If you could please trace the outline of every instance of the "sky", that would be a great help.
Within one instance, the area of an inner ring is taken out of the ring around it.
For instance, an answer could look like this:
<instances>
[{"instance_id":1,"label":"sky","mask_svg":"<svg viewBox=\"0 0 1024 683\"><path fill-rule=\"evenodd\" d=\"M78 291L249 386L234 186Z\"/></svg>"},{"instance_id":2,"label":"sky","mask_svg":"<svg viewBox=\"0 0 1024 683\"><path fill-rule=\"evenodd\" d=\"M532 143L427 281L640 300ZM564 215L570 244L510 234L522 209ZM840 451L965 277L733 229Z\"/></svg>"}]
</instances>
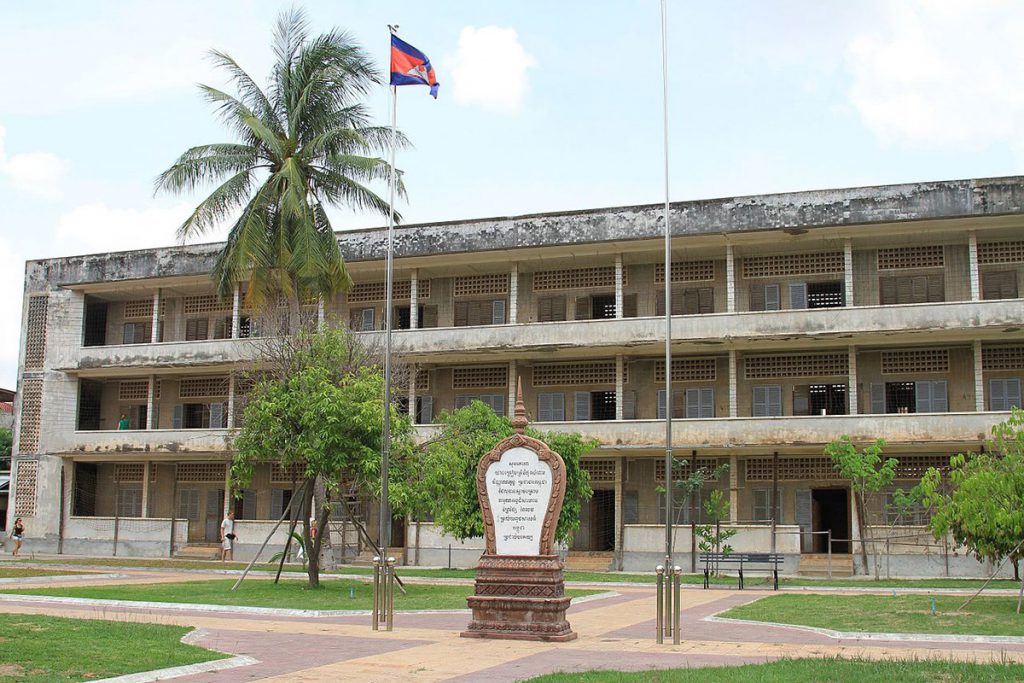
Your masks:
<instances>
[{"instance_id":1,"label":"sky","mask_svg":"<svg viewBox=\"0 0 1024 683\"><path fill-rule=\"evenodd\" d=\"M891 0L824 3L819 0L736 0L726 3L668 0L669 182L672 201L825 188L1021 174L1024 160L1024 3L1007 0ZM387 69L389 24L398 24L401 37L430 56L442 87L435 102L422 87L399 88L398 125L415 146L398 155L409 196L399 207L405 222L425 222L663 202L664 195L660 1L466 0L440 2L303 1L313 32L345 29ZM84 0L77 2L0 0L0 288L0 388L16 386L25 260L175 244L175 230L201 196L153 195L153 179L191 145L232 140L199 95L196 83L226 86L205 55L212 49L225 50L261 82L269 71L272 23L291 3L251 0ZM338 230L382 225L381 217L337 209L331 215ZM369 99L379 124L389 124L390 94L383 84ZM199 241L216 241L223 236L215 231Z\"/></svg>"}]
</instances>

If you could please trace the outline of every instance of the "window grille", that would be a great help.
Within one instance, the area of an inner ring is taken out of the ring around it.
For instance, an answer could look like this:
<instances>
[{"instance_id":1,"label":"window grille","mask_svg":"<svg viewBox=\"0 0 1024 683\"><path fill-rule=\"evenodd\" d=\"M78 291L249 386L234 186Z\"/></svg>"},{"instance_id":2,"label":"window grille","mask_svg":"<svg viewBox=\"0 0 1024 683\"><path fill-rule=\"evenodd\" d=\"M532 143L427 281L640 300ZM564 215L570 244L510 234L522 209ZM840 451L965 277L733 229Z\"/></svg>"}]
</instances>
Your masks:
<instances>
[{"instance_id":1,"label":"window grille","mask_svg":"<svg viewBox=\"0 0 1024 683\"><path fill-rule=\"evenodd\" d=\"M38 462L34 460L22 460L17 463L15 498L14 512L15 516L33 517L36 513L36 500L37 484Z\"/></svg>"},{"instance_id":2,"label":"window grille","mask_svg":"<svg viewBox=\"0 0 1024 683\"><path fill-rule=\"evenodd\" d=\"M284 467L278 463L271 464L271 484L291 484L293 481L298 482L303 482L305 475L306 467L306 463L297 462Z\"/></svg>"},{"instance_id":3,"label":"window grille","mask_svg":"<svg viewBox=\"0 0 1024 683\"><path fill-rule=\"evenodd\" d=\"M940 244L930 246L918 246L887 248L879 249L877 253L877 264L878 270L891 270L915 268L940 268L944 266L944 249Z\"/></svg>"},{"instance_id":4,"label":"window grille","mask_svg":"<svg viewBox=\"0 0 1024 683\"><path fill-rule=\"evenodd\" d=\"M466 296L490 294L503 294L508 292L509 286L509 274L488 274L487 275L457 276L454 283L454 296Z\"/></svg>"},{"instance_id":5,"label":"window grille","mask_svg":"<svg viewBox=\"0 0 1024 683\"><path fill-rule=\"evenodd\" d=\"M982 243L978 245L978 260L980 264L1017 263L1024 262L1024 241L1008 241L1004 242Z\"/></svg>"},{"instance_id":6,"label":"window grille","mask_svg":"<svg viewBox=\"0 0 1024 683\"><path fill-rule=\"evenodd\" d=\"M153 308L153 299L141 299L137 300L126 301L124 307L124 319L143 318L152 318Z\"/></svg>"},{"instance_id":7,"label":"window grille","mask_svg":"<svg viewBox=\"0 0 1024 683\"><path fill-rule=\"evenodd\" d=\"M591 459L585 460L581 463L584 470L588 471L591 483L614 483L616 468L614 459Z\"/></svg>"},{"instance_id":8,"label":"window grille","mask_svg":"<svg viewBox=\"0 0 1024 683\"><path fill-rule=\"evenodd\" d=\"M488 387L507 387L508 371L508 366L474 366L472 367L457 367L453 369L452 378L452 389L458 389Z\"/></svg>"},{"instance_id":9,"label":"window grille","mask_svg":"<svg viewBox=\"0 0 1024 683\"><path fill-rule=\"evenodd\" d=\"M927 349L925 350L914 350L882 351L881 356L881 370L882 374L949 372L949 355L947 349Z\"/></svg>"},{"instance_id":10,"label":"window grille","mask_svg":"<svg viewBox=\"0 0 1024 683\"><path fill-rule=\"evenodd\" d=\"M48 298L45 294L40 296L30 296L28 304L27 321L25 340L25 368L43 368L47 331L47 306Z\"/></svg>"},{"instance_id":11,"label":"window grille","mask_svg":"<svg viewBox=\"0 0 1024 683\"><path fill-rule=\"evenodd\" d=\"M717 362L715 358L687 358L683 359L672 359L672 382L691 381L715 381L716 377ZM664 383L665 379L665 360L655 361L655 381Z\"/></svg>"},{"instance_id":12,"label":"window grille","mask_svg":"<svg viewBox=\"0 0 1024 683\"><path fill-rule=\"evenodd\" d=\"M41 414L43 379L24 379L22 383L22 403L19 421L19 453L38 453L39 443Z\"/></svg>"},{"instance_id":13,"label":"window grille","mask_svg":"<svg viewBox=\"0 0 1024 683\"><path fill-rule=\"evenodd\" d=\"M798 457L794 458L779 458L778 463L778 481L817 480L836 480L840 478L838 473L834 468L830 459L822 457ZM746 481L773 481L773 457L764 458L751 458L746 460Z\"/></svg>"},{"instance_id":14,"label":"window grille","mask_svg":"<svg viewBox=\"0 0 1024 683\"><path fill-rule=\"evenodd\" d=\"M184 483L224 483L226 476L226 463L179 463L177 467L177 481Z\"/></svg>"},{"instance_id":15,"label":"window grille","mask_svg":"<svg viewBox=\"0 0 1024 683\"><path fill-rule=\"evenodd\" d=\"M430 372L426 370L418 370L416 373L415 385L417 392L425 392L430 390Z\"/></svg>"},{"instance_id":16,"label":"window grille","mask_svg":"<svg viewBox=\"0 0 1024 683\"><path fill-rule=\"evenodd\" d=\"M579 385L598 384L614 384L616 380L616 365L614 361L592 361L590 362L560 363L540 364L534 366L533 375L533 386L539 386ZM624 375L624 382L628 381Z\"/></svg>"},{"instance_id":17,"label":"window grille","mask_svg":"<svg viewBox=\"0 0 1024 683\"><path fill-rule=\"evenodd\" d=\"M120 381L118 388L118 400L123 402L132 401L147 401L149 390L149 380L131 380L129 381ZM160 399L160 381L155 381L154 394L154 399Z\"/></svg>"},{"instance_id":18,"label":"window grille","mask_svg":"<svg viewBox=\"0 0 1024 683\"><path fill-rule=\"evenodd\" d=\"M597 267L561 270L543 271L535 272L533 280L533 291L542 291L568 289L609 288L615 286L615 266L602 266ZM623 284L626 284L626 270L623 269Z\"/></svg>"},{"instance_id":19,"label":"window grille","mask_svg":"<svg viewBox=\"0 0 1024 683\"><path fill-rule=\"evenodd\" d=\"M713 475L715 470L719 465L721 461L717 458L698 458L694 459L687 459L687 464L681 467L679 466L674 467L673 477L675 480L687 478L696 470L704 469L708 474L707 481L719 481L719 477ZM655 482L663 485L665 481L665 464L664 460L655 460ZM674 497L678 498L678 494Z\"/></svg>"},{"instance_id":20,"label":"window grille","mask_svg":"<svg viewBox=\"0 0 1024 683\"><path fill-rule=\"evenodd\" d=\"M848 374L848 354L842 353L824 354L749 356L744 358L745 379L756 379L786 377L813 377L840 376Z\"/></svg>"},{"instance_id":21,"label":"window grille","mask_svg":"<svg viewBox=\"0 0 1024 683\"><path fill-rule=\"evenodd\" d=\"M996 371L997 370L1017 370L1024 369L1024 346L985 346L982 350L982 365L984 370Z\"/></svg>"},{"instance_id":22,"label":"window grille","mask_svg":"<svg viewBox=\"0 0 1024 683\"><path fill-rule=\"evenodd\" d=\"M186 378L181 380L179 386L179 398L218 397L224 397L228 396L229 390L229 379L226 377L201 377L199 378Z\"/></svg>"},{"instance_id":23,"label":"window grille","mask_svg":"<svg viewBox=\"0 0 1024 683\"><path fill-rule=\"evenodd\" d=\"M140 463L118 463L114 465L114 481L124 483L139 483L143 482L144 476L144 464Z\"/></svg>"},{"instance_id":24,"label":"window grille","mask_svg":"<svg viewBox=\"0 0 1024 683\"><path fill-rule=\"evenodd\" d=\"M746 257L742 261L742 277L746 279L754 279L798 275L806 275L840 273L844 273L845 263L844 255L842 251L813 253L774 255Z\"/></svg>"},{"instance_id":25,"label":"window grille","mask_svg":"<svg viewBox=\"0 0 1024 683\"><path fill-rule=\"evenodd\" d=\"M714 260L701 260L698 261L673 262L671 266L671 278L673 283L680 282L713 281L715 277ZM655 265L655 284L664 283L665 268L663 262Z\"/></svg>"},{"instance_id":26,"label":"window grille","mask_svg":"<svg viewBox=\"0 0 1024 683\"><path fill-rule=\"evenodd\" d=\"M941 455L894 455L898 462L896 469L896 479L920 480L929 469L933 467L943 472L949 470L949 456Z\"/></svg>"},{"instance_id":27,"label":"window grille","mask_svg":"<svg viewBox=\"0 0 1024 683\"><path fill-rule=\"evenodd\" d=\"M386 301L386 281L362 283L355 284L347 296L349 302L353 303L382 301ZM411 280L393 281L393 301L411 300ZM425 299L430 297L431 281L427 279L417 280L417 299Z\"/></svg>"},{"instance_id":28,"label":"window grille","mask_svg":"<svg viewBox=\"0 0 1024 683\"><path fill-rule=\"evenodd\" d=\"M198 314L211 312L230 311L232 307L232 303L228 301L223 301L216 295L211 294L207 295L201 295L187 296L183 297L183 313L186 315Z\"/></svg>"}]
</instances>

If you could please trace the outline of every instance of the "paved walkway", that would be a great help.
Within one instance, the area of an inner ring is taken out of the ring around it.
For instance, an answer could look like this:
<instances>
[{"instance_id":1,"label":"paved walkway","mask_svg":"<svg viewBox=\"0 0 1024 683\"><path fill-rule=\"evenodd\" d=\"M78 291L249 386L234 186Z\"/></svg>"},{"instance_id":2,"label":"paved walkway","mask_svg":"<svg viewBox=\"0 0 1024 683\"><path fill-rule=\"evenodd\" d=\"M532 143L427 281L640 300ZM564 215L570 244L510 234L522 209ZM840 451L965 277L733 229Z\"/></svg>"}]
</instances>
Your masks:
<instances>
[{"instance_id":1,"label":"paved walkway","mask_svg":"<svg viewBox=\"0 0 1024 683\"><path fill-rule=\"evenodd\" d=\"M843 641L821 634L789 628L707 621L703 618L766 594L756 590L687 590L683 592L682 645L657 645L654 641L655 601L651 587L618 585L613 596L581 602L570 609L569 618L578 640L562 644L466 639L457 636L469 621L469 612L399 613L394 632L372 632L367 615L331 617L283 617L220 612L22 602L12 599L0 603L0 611L10 613L40 613L61 616L186 625L202 629L191 641L232 654L252 656L259 663L229 670L183 677L176 681L229 683L239 681L397 681L514 681L553 671L583 671L598 668L625 670L759 663L786 657L937 658L976 661L1008 660L1024 662L1024 644L875 641ZM151 572L118 570L131 578L73 579L74 584L197 580L196 573Z\"/></svg>"}]
</instances>

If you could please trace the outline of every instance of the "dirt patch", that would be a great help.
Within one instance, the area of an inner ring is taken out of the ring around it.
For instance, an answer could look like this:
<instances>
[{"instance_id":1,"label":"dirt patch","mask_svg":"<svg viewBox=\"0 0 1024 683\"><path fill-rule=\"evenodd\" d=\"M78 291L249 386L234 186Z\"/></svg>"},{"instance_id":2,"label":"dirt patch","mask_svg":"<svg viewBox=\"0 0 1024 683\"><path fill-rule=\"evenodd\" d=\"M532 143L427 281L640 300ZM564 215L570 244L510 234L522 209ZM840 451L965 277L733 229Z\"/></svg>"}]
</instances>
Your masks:
<instances>
[{"instance_id":1,"label":"dirt patch","mask_svg":"<svg viewBox=\"0 0 1024 683\"><path fill-rule=\"evenodd\" d=\"M22 666L15 664L2 664L0 667L0 676L5 677L25 677L25 672Z\"/></svg>"}]
</instances>

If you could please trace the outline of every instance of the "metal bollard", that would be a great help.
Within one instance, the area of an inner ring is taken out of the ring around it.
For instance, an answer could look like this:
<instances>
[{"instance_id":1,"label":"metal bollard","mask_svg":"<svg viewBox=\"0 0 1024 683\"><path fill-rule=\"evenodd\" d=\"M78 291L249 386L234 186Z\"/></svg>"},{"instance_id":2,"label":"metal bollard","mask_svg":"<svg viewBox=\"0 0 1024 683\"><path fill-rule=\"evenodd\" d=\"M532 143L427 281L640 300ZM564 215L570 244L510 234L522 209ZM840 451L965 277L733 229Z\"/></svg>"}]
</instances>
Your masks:
<instances>
[{"instance_id":1,"label":"metal bollard","mask_svg":"<svg viewBox=\"0 0 1024 683\"><path fill-rule=\"evenodd\" d=\"M388 557L386 561L387 583L386 599L387 607L385 612L387 621L387 631L393 631L394 613L394 597L395 569L396 559L393 557Z\"/></svg>"},{"instance_id":2,"label":"metal bollard","mask_svg":"<svg viewBox=\"0 0 1024 683\"><path fill-rule=\"evenodd\" d=\"M376 555L373 559L372 619L372 630L376 631L379 630L379 620L380 614L379 610L381 587L381 558Z\"/></svg>"},{"instance_id":3,"label":"metal bollard","mask_svg":"<svg viewBox=\"0 0 1024 683\"><path fill-rule=\"evenodd\" d=\"M682 569L678 565L673 568L674 572L673 581L673 628L672 632L673 638L673 644L680 645L680 614L681 608L680 603L681 591L680 589Z\"/></svg>"},{"instance_id":4,"label":"metal bollard","mask_svg":"<svg viewBox=\"0 0 1024 683\"><path fill-rule=\"evenodd\" d=\"M673 632L673 624L672 620L673 608L673 591L672 587L673 577L673 567L665 567L665 574L664 609L664 622L665 636L672 636Z\"/></svg>"},{"instance_id":5,"label":"metal bollard","mask_svg":"<svg viewBox=\"0 0 1024 683\"><path fill-rule=\"evenodd\" d=\"M656 644L662 644L664 635L664 602L663 598L664 588L664 574L665 568L661 565L656 566L656 583L657 587L656 592L657 605L656 618Z\"/></svg>"}]
</instances>

